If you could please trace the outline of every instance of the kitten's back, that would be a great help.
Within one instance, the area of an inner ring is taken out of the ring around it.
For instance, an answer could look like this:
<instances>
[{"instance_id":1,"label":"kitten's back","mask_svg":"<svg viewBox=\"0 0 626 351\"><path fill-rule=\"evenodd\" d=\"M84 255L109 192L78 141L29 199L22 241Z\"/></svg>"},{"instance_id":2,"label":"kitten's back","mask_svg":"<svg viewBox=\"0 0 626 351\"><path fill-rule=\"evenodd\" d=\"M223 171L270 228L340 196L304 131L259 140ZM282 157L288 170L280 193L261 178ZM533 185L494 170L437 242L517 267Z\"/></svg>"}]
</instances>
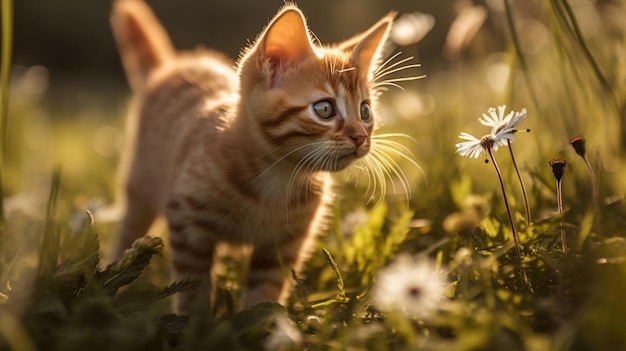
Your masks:
<instances>
[{"instance_id":1,"label":"kitten's back","mask_svg":"<svg viewBox=\"0 0 626 351\"><path fill-rule=\"evenodd\" d=\"M121 240L113 250L112 257L119 257L135 238L146 233L150 224L156 215L163 212L170 185L180 165L206 142L210 142L220 123L224 123L235 89L237 78L232 62L220 54L207 50L195 50L191 52L176 52L163 28L144 2L132 0L117 0L114 4L111 20L115 37L128 80L135 93L127 125L128 140L120 171L123 188L119 189L118 198L123 211L134 212L126 216L128 222L121 225L128 232L120 235Z\"/></svg>"}]
</instances>

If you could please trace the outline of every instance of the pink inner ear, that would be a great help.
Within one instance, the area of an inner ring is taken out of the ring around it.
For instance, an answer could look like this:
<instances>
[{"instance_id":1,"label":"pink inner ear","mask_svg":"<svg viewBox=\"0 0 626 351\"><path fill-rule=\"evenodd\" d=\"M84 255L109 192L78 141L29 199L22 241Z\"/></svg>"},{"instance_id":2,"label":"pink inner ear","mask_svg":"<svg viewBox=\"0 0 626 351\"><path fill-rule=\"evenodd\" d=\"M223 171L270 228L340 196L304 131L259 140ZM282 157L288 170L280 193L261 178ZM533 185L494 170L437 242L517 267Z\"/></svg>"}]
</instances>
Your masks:
<instances>
[{"instance_id":1,"label":"pink inner ear","mask_svg":"<svg viewBox=\"0 0 626 351\"><path fill-rule=\"evenodd\" d=\"M278 15L270 25L264 34L262 48L262 56L269 61L272 69L290 66L299 62L308 56L314 53L308 34L308 30L302 14L298 11L294 9L288 9Z\"/></svg>"},{"instance_id":2,"label":"pink inner ear","mask_svg":"<svg viewBox=\"0 0 626 351\"><path fill-rule=\"evenodd\" d=\"M289 64L289 55L286 51L279 47L275 46L274 48L270 48L266 49L266 57L269 64L270 84L271 87L277 87L277 79L278 75L282 68Z\"/></svg>"},{"instance_id":3,"label":"pink inner ear","mask_svg":"<svg viewBox=\"0 0 626 351\"><path fill-rule=\"evenodd\" d=\"M274 69L278 68L282 65L287 64L290 59L289 53L285 50L279 46L275 45L271 47L266 48L266 56L270 63L273 70Z\"/></svg>"}]
</instances>

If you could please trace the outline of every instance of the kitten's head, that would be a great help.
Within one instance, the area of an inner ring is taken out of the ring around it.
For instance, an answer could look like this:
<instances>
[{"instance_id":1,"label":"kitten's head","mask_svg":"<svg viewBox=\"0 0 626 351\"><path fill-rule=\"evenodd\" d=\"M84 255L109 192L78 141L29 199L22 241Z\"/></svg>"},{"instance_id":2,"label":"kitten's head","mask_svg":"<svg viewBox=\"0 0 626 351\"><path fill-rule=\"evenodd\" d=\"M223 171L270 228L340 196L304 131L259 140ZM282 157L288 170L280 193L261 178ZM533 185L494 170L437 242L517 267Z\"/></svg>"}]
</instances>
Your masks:
<instances>
[{"instance_id":1,"label":"kitten's head","mask_svg":"<svg viewBox=\"0 0 626 351\"><path fill-rule=\"evenodd\" d=\"M274 18L249 49L244 52L239 63L241 104L251 134L264 139L278 150L274 155L293 162L312 171L322 170L335 171L345 168L353 161L366 155L370 151L372 133L376 125L375 106L375 96L372 79L395 14L389 14L365 32L336 45L322 46L315 44L310 35L303 14L295 5L286 5Z\"/></svg>"}]
</instances>

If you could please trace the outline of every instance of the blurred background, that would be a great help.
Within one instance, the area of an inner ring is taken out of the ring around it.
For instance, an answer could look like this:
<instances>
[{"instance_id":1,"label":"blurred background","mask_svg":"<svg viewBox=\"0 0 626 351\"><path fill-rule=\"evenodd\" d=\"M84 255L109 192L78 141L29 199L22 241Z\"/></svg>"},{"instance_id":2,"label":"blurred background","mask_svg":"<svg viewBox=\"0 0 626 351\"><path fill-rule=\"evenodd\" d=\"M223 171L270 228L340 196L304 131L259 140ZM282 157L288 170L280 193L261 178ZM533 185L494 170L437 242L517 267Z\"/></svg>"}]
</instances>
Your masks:
<instances>
[{"instance_id":1,"label":"blurred background","mask_svg":"<svg viewBox=\"0 0 626 351\"><path fill-rule=\"evenodd\" d=\"M15 63L28 66L41 65L50 69L53 87L57 80L94 78L118 81L123 81L118 58L109 26L110 1L87 2L76 0L45 2L34 0L15 1ZM190 49L199 44L216 48L235 58L240 49L253 39L283 4L283 0L257 1L243 0L221 1L190 1L153 0L148 2L171 35L174 42L179 49ZM297 2L307 16L311 28L322 42L339 41L367 28L392 9L402 13L420 11L434 15L438 29L424 39L420 47L425 64L440 61L446 30L455 16L453 1L394 1L370 0L366 1L350 0L339 1L323 0L305 0Z\"/></svg>"}]
</instances>

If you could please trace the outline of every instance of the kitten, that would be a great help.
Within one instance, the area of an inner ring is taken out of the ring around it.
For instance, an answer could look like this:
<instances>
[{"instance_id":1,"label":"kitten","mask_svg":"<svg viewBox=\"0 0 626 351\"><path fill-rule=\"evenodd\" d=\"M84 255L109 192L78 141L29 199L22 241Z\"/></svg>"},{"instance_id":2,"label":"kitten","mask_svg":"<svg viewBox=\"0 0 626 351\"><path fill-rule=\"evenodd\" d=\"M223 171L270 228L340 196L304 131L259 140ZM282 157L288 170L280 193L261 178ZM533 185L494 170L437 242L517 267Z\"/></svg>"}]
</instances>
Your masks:
<instances>
[{"instance_id":1,"label":"kitten","mask_svg":"<svg viewBox=\"0 0 626 351\"><path fill-rule=\"evenodd\" d=\"M286 302L290 291L286 278L291 269L299 271L320 225L331 193L327 173L342 170L370 153L376 124L375 109L376 88L391 81L376 82L374 75L395 14L391 13L363 33L336 45L320 46L310 35L303 13L293 4L285 5L251 45L243 51L236 66L220 54L207 50L176 52L163 28L146 5L140 1L119 0L113 4L112 26L129 82L135 93L135 103L129 122L134 125L132 146L126 162L123 188L124 212L112 254L117 258L137 238L145 234L156 216L164 215L167 221L173 274L176 280L192 277L207 278L211 269L216 245L220 242L253 245L243 302L244 307L263 301ZM175 295L174 308L176 313L189 313L194 296L187 293ZM373 171L382 174L382 167Z\"/></svg>"}]
</instances>

